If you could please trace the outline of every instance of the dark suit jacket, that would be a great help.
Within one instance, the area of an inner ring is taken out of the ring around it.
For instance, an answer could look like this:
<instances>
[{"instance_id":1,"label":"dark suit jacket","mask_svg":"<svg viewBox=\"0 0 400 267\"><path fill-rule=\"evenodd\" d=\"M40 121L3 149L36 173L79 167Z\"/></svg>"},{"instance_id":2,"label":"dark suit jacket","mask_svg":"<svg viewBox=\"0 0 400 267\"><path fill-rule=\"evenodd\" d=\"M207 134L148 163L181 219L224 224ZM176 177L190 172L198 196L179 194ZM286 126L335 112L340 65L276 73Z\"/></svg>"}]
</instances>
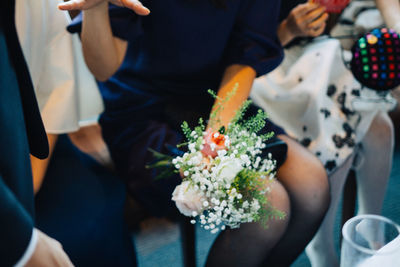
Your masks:
<instances>
[{"instance_id":1,"label":"dark suit jacket","mask_svg":"<svg viewBox=\"0 0 400 267\"><path fill-rule=\"evenodd\" d=\"M0 266L10 266L16 263L23 254L30 240L34 223L34 212L32 178L30 165L29 152L40 158L45 158L48 153L48 145L30 78L17 37L14 22L14 9L15 1L8 0L3 2L0 11Z\"/></svg>"}]
</instances>

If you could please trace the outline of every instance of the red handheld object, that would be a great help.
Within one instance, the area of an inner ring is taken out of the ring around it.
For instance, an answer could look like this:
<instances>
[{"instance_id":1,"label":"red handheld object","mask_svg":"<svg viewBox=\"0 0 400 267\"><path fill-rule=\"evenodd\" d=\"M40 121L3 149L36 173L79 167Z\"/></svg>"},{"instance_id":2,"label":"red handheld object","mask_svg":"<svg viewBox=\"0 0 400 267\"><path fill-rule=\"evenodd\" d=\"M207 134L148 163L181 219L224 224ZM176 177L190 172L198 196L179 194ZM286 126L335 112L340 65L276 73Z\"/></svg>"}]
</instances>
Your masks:
<instances>
[{"instance_id":1,"label":"red handheld object","mask_svg":"<svg viewBox=\"0 0 400 267\"><path fill-rule=\"evenodd\" d=\"M331 13L341 13L344 8L349 4L350 0L311 0L311 2L321 4L319 5L325 6L326 10L326 12Z\"/></svg>"}]
</instances>

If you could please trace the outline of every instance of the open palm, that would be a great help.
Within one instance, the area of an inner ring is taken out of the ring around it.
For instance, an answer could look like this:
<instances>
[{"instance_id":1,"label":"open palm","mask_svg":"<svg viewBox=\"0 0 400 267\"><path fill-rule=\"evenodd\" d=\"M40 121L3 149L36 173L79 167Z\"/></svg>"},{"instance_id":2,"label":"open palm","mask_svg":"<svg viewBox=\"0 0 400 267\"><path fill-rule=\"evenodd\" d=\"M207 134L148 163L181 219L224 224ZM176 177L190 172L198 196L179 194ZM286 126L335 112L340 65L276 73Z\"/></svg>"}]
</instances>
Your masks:
<instances>
[{"instance_id":1,"label":"open palm","mask_svg":"<svg viewBox=\"0 0 400 267\"><path fill-rule=\"evenodd\" d=\"M70 0L70 1L63 3L59 4L59 9L64 10L85 10L90 9L103 2L107 0ZM140 1L136 0L109 0L109 2L119 6L122 6L128 8L132 10L139 15L147 15L151 12L148 8L144 7Z\"/></svg>"}]
</instances>

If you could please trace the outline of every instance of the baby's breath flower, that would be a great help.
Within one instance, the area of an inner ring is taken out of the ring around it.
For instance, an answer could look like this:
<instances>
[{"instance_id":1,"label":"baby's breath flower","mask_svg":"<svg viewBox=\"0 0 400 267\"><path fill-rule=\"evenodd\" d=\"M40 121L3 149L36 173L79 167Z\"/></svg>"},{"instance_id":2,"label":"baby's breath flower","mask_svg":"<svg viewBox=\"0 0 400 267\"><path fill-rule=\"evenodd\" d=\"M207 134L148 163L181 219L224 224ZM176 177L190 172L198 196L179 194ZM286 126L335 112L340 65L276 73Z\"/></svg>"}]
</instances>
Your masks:
<instances>
[{"instance_id":1,"label":"baby's breath flower","mask_svg":"<svg viewBox=\"0 0 400 267\"><path fill-rule=\"evenodd\" d=\"M224 149L217 151L218 157L222 157L226 155L227 153L228 152Z\"/></svg>"},{"instance_id":2,"label":"baby's breath flower","mask_svg":"<svg viewBox=\"0 0 400 267\"><path fill-rule=\"evenodd\" d=\"M254 118L243 119L244 108L223 132L212 132L212 138L221 140L224 145L206 142L206 138L211 136L205 130L205 126L198 126L193 130L186 124L182 126L188 143L188 150L183 156L174 158L171 162L176 169L183 170L184 181L190 182L192 190L196 191L201 200L199 204L200 209L187 214L193 218L198 216L198 220L193 219L189 222L194 223L198 222L201 227L214 233L226 229L226 225L232 228L238 228L241 223L257 221L264 214L268 214L264 203L266 203L265 193L270 191L269 187L262 188L259 180L273 179L276 163L269 152L266 158L261 157L262 150L265 146L266 136L257 136L256 131L262 128L265 123L263 113L258 113ZM209 149L215 153L211 156L205 156L203 149ZM199 124L204 123L200 119ZM209 144L209 148L204 144Z\"/></svg>"}]
</instances>

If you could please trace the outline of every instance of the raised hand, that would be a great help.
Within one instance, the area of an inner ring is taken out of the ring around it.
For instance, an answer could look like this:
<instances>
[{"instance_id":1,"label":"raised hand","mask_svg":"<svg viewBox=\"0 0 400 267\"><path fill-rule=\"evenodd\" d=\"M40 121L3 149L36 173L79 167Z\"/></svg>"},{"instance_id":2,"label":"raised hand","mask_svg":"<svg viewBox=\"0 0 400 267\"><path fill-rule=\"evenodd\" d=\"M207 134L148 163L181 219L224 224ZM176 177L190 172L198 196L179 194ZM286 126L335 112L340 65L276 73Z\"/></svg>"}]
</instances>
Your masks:
<instances>
[{"instance_id":1,"label":"raised hand","mask_svg":"<svg viewBox=\"0 0 400 267\"><path fill-rule=\"evenodd\" d=\"M107 0L70 0L70 1L59 4L58 6L60 10L87 10L92 8L102 3L103 2L107 1ZM108 1L109 2L116 5L128 8L132 10L137 14L140 15L148 15L150 12L150 10L142 5L142 3L138 0L108 0Z\"/></svg>"},{"instance_id":2,"label":"raised hand","mask_svg":"<svg viewBox=\"0 0 400 267\"><path fill-rule=\"evenodd\" d=\"M301 4L295 7L290 13L286 19L286 27L288 31L289 31L293 38L298 37L308 37L306 36L314 37L318 36L322 34L326 26L326 20L328 19L328 15L325 11L325 7L313 3L307 2L308 3Z\"/></svg>"}]
</instances>

